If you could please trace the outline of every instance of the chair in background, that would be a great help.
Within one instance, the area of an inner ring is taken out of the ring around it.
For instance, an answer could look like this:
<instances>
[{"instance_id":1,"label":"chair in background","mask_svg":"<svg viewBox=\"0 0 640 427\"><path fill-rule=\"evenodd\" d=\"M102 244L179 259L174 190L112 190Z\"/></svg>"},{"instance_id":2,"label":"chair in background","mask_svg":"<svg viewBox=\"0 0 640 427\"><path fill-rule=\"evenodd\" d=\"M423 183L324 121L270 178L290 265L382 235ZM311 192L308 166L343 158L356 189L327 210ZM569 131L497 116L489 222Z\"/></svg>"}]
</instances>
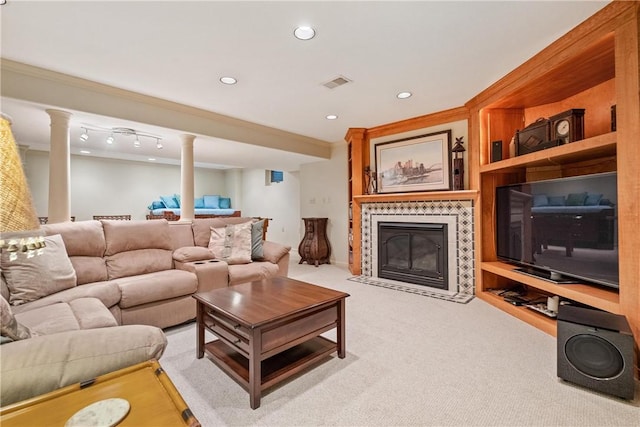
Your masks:
<instances>
[{"instance_id":1,"label":"chair in background","mask_svg":"<svg viewBox=\"0 0 640 427\"><path fill-rule=\"evenodd\" d=\"M41 216L43 217L38 217L39 221L41 225L43 224L47 224L48 222L48 216ZM70 219L70 221L75 222L76 217L75 216L71 216Z\"/></svg>"},{"instance_id":2,"label":"chair in background","mask_svg":"<svg viewBox=\"0 0 640 427\"><path fill-rule=\"evenodd\" d=\"M108 220L131 220L131 215L94 215L93 218L95 220L99 220L103 219Z\"/></svg>"}]
</instances>

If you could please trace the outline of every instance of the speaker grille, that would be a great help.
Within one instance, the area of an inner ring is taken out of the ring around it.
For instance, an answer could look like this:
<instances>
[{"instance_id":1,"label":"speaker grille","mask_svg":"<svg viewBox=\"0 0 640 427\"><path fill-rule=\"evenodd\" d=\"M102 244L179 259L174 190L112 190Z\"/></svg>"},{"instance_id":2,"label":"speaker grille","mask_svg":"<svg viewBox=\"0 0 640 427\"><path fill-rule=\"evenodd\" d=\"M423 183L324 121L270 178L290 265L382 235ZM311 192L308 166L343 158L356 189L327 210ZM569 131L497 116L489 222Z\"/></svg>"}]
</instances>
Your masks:
<instances>
[{"instance_id":1,"label":"speaker grille","mask_svg":"<svg viewBox=\"0 0 640 427\"><path fill-rule=\"evenodd\" d=\"M624 369L624 359L622 355L615 346L608 341L598 336L583 334L579 334L568 339L565 345L565 355L570 364L576 369L582 373L596 379L611 379L620 375Z\"/></svg>"}]
</instances>

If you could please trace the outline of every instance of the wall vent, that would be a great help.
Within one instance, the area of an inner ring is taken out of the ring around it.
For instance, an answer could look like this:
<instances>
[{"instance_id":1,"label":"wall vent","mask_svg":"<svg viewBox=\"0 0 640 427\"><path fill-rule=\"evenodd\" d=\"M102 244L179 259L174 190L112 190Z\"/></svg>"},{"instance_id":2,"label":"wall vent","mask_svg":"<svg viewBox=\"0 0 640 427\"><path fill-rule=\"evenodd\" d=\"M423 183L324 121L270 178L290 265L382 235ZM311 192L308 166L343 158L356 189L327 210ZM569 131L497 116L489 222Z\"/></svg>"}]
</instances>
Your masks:
<instances>
[{"instance_id":1,"label":"wall vent","mask_svg":"<svg viewBox=\"0 0 640 427\"><path fill-rule=\"evenodd\" d=\"M342 76L338 76L332 80L323 84L323 86L324 86L330 89L334 89L335 88L351 82L351 80L347 79L348 78Z\"/></svg>"}]
</instances>

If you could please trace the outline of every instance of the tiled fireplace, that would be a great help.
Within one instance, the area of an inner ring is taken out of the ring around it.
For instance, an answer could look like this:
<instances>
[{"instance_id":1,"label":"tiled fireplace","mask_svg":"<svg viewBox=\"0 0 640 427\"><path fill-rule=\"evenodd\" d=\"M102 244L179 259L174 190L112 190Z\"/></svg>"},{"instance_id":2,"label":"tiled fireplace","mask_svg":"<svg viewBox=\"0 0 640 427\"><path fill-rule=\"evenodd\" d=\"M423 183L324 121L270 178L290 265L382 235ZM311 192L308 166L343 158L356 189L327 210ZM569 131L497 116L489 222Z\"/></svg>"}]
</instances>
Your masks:
<instances>
[{"instance_id":1,"label":"tiled fireplace","mask_svg":"<svg viewBox=\"0 0 640 427\"><path fill-rule=\"evenodd\" d=\"M473 296L475 279L474 270L474 243L473 202L469 200L435 200L431 201L405 201L361 202L361 260L362 276L377 278L378 252L378 224L382 222L393 222L427 224L445 224L448 231L447 245L448 259L448 289L442 290L432 289L436 292L443 292L452 295L458 295L463 298Z\"/></svg>"}]
</instances>

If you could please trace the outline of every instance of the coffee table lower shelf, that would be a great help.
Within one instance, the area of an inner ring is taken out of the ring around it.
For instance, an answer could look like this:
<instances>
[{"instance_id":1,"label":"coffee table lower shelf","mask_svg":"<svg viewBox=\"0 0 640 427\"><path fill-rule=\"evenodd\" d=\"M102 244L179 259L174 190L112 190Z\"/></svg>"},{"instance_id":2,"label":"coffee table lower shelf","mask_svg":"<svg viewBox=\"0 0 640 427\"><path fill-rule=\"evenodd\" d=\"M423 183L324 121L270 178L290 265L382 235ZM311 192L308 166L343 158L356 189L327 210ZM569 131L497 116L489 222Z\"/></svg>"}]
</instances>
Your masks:
<instances>
[{"instance_id":1,"label":"coffee table lower shelf","mask_svg":"<svg viewBox=\"0 0 640 427\"><path fill-rule=\"evenodd\" d=\"M264 390L292 376L337 351L337 344L330 340L320 336L314 338L268 358L262 361L262 367L261 390ZM209 358L242 386L245 390L249 391L249 360L244 356L230 347L220 340L215 340L205 344L205 353Z\"/></svg>"}]
</instances>

